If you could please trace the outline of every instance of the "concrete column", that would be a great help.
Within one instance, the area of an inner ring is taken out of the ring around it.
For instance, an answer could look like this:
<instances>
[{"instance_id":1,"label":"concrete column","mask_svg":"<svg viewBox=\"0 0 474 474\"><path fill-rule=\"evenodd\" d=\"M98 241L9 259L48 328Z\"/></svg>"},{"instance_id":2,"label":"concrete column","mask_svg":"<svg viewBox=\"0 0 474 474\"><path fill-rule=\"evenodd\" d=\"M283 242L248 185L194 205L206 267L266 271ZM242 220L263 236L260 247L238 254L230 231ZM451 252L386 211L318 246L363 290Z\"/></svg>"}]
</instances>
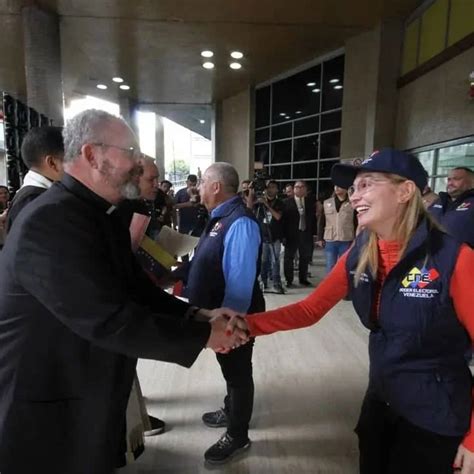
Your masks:
<instances>
[{"instance_id":1,"label":"concrete column","mask_svg":"<svg viewBox=\"0 0 474 474\"><path fill-rule=\"evenodd\" d=\"M400 71L401 49L403 34L403 26L400 20L392 20L380 24L373 30L350 39L346 44L343 113L342 120L341 159L350 159L366 157L375 149L394 145L398 94L396 83Z\"/></svg>"},{"instance_id":2,"label":"concrete column","mask_svg":"<svg viewBox=\"0 0 474 474\"><path fill-rule=\"evenodd\" d=\"M60 38L59 19L58 15L44 11L33 5L23 7L21 12L23 25L27 98L28 105L53 120L55 125L63 126L63 96L61 70Z\"/></svg>"},{"instance_id":3,"label":"concrete column","mask_svg":"<svg viewBox=\"0 0 474 474\"><path fill-rule=\"evenodd\" d=\"M239 173L240 180L248 178L253 176L254 169L254 154L253 123L253 90L249 88L244 91L234 96L228 98L216 104L215 108L214 145L214 157L215 161L224 161L233 165Z\"/></svg>"},{"instance_id":4,"label":"concrete column","mask_svg":"<svg viewBox=\"0 0 474 474\"><path fill-rule=\"evenodd\" d=\"M156 163L160 172L161 179L164 179L165 175L165 153L164 136L164 132L163 117L157 114L156 115L156 127L155 132L156 154Z\"/></svg>"},{"instance_id":5,"label":"concrete column","mask_svg":"<svg viewBox=\"0 0 474 474\"><path fill-rule=\"evenodd\" d=\"M126 97L120 97L119 100L119 106L120 114L124 120L125 120L138 136L138 123L136 119L137 106L135 102Z\"/></svg>"},{"instance_id":6,"label":"concrete column","mask_svg":"<svg viewBox=\"0 0 474 474\"><path fill-rule=\"evenodd\" d=\"M377 86L375 100L376 107L373 128L373 134L370 141L366 145L366 154L374 150L387 146L395 146L395 138L397 109L399 93L397 86L397 80L400 74L401 66L401 57L403 38L403 25L401 21L393 20L385 22L378 27L379 48L378 49L378 63Z\"/></svg>"}]
</instances>

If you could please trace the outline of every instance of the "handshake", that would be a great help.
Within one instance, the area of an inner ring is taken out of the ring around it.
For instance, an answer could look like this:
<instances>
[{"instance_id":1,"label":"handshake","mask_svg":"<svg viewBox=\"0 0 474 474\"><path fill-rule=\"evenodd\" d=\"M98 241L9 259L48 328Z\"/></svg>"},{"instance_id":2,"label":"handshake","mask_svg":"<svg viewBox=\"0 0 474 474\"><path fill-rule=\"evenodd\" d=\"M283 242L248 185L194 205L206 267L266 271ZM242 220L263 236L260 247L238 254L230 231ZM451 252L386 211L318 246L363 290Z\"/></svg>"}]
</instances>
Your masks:
<instances>
[{"instance_id":1,"label":"handshake","mask_svg":"<svg viewBox=\"0 0 474 474\"><path fill-rule=\"evenodd\" d=\"M198 314L210 323L211 327L211 332L206 347L210 348L219 353L227 353L248 342L250 337L249 331L245 320L242 315L228 308L219 308L212 310L207 310L201 309Z\"/></svg>"}]
</instances>

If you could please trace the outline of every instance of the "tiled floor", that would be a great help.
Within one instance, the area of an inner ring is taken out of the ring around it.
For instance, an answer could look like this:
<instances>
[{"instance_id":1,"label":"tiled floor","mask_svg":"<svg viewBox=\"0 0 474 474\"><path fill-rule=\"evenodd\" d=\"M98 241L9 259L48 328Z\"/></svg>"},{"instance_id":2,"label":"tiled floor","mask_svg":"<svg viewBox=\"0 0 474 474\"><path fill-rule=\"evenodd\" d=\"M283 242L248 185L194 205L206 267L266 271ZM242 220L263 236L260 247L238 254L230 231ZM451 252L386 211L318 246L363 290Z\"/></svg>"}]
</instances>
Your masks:
<instances>
[{"instance_id":1,"label":"tiled floor","mask_svg":"<svg viewBox=\"0 0 474 474\"><path fill-rule=\"evenodd\" d=\"M260 473L292 473L349 474L357 472L357 441L353 431L367 380L368 363L367 352L367 332L358 322L350 302L341 302L319 323L311 328L257 338L254 354L254 365L256 396L250 435L253 444L247 455L213 471L237 474ZM162 435L147 439L145 452L135 464L121 471L134 474L173 473L185 474L206 472L211 469L204 466L203 453L224 431L207 428L201 422L201 413L221 406L224 390L224 382L213 353L205 350L190 370L173 365L149 361L139 361L139 373L149 412L167 421L168 431ZM267 307L277 307L300 299L311 290L296 288L283 295L267 295ZM313 275L321 274L322 265L311 267ZM322 263L319 255L317 262Z\"/></svg>"}]
</instances>

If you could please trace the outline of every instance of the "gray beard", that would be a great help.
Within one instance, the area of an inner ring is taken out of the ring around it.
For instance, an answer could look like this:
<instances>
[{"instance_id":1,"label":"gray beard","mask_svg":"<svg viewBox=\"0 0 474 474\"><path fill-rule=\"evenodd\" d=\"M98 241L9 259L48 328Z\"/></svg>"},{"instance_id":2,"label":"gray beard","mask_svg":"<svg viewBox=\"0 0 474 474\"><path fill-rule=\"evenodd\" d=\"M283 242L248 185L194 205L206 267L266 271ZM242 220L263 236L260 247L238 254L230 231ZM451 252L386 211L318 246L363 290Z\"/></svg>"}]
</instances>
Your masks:
<instances>
[{"instance_id":1,"label":"gray beard","mask_svg":"<svg viewBox=\"0 0 474 474\"><path fill-rule=\"evenodd\" d=\"M140 189L138 185L133 182L128 182L121 187L120 192L122 197L126 199L131 199L129 200L138 199L140 196Z\"/></svg>"}]
</instances>

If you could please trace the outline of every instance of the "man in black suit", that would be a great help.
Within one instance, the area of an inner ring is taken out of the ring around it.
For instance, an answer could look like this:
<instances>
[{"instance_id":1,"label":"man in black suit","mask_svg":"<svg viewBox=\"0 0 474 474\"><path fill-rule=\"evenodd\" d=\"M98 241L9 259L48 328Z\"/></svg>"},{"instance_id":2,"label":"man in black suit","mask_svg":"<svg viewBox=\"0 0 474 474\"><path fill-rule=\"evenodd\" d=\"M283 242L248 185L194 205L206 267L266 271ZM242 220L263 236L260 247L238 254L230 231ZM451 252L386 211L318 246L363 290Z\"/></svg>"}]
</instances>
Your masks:
<instances>
[{"instance_id":1,"label":"man in black suit","mask_svg":"<svg viewBox=\"0 0 474 474\"><path fill-rule=\"evenodd\" d=\"M308 279L308 266L311 260L313 248L313 237L316 233L316 225L315 204L313 200L307 196L307 187L305 181L297 181L294 186L294 197L286 199L282 220L282 226L284 230L285 245L284 260L284 272L288 288L293 287L294 267L294 258L297 250L299 254L299 283L305 286L312 286Z\"/></svg>"},{"instance_id":2,"label":"man in black suit","mask_svg":"<svg viewBox=\"0 0 474 474\"><path fill-rule=\"evenodd\" d=\"M60 127L45 126L32 128L26 135L23 140L21 148L21 152L22 160L29 170L25 176L22 186L15 196L9 208L6 228L8 232L13 222L21 210L29 203L52 186L53 182L60 180L63 173L63 167L64 149L62 131Z\"/></svg>"},{"instance_id":3,"label":"man in black suit","mask_svg":"<svg viewBox=\"0 0 474 474\"><path fill-rule=\"evenodd\" d=\"M124 452L125 412L138 357L167 361L190 367L204 347L220 350L238 346L247 339L243 332L226 336L224 310L200 310L174 298L153 285L139 267L132 253L129 234L119 217L115 215L115 206L124 198L138 198L139 154L135 136L125 122L105 112L88 110L71 119L64 130L64 177L24 209L16 219L0 257L0 432L0 473L5 474L30 474L32 470L50 474L111 474L117 466L117 455Z\"/></svg>"}]
</instances>

